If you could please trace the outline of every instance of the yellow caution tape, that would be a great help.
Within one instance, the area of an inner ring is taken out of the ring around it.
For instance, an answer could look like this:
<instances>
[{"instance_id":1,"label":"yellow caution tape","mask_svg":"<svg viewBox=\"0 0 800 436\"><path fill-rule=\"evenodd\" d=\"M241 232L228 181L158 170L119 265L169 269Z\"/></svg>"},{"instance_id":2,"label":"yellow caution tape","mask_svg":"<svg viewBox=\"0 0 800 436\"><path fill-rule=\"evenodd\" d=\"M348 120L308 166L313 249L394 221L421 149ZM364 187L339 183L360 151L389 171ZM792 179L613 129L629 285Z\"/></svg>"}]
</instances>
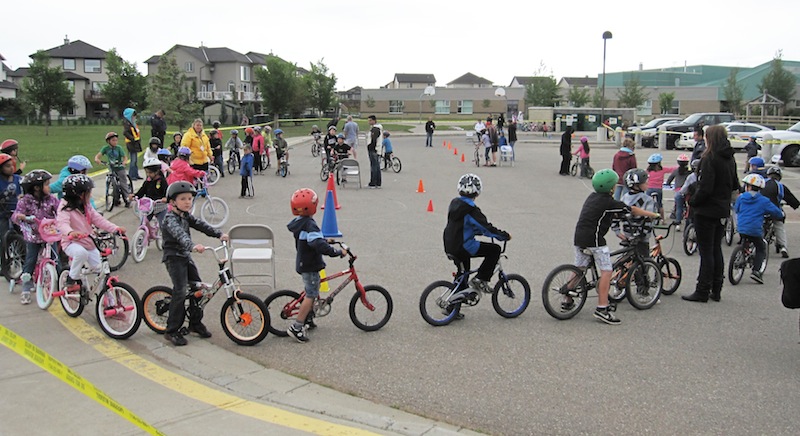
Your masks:
<instances>
[{"instance_id":1,"label":"yellow caution tape","mask_svg":"<svg viewBox=\"0 0 800 436\"><path fill-rule=\"evenodd\" d=\"M154 435L160 435L164 434L149 424L129 410L111 398L77 373L38 347L0 324L0 343L53 375L60 380L71 386L88 397L96 401L108 409L116 413L149 434Z\"/></svg>"}]
</instances>

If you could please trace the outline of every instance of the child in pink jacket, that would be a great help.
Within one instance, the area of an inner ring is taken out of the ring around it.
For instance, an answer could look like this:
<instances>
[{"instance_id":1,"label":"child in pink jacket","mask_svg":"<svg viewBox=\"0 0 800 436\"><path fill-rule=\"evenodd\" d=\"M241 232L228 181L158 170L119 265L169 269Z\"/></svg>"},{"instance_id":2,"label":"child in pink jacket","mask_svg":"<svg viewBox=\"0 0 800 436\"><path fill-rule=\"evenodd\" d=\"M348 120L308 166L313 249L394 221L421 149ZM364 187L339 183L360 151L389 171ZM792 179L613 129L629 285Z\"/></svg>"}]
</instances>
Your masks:
<instances>
[{"instance_id":1,"label":"child in pink jacket","mask_svg":"<svg viewBox=\"0 0 800 436\"><path fill-rule=\"evenodd\" d=\"M648 159L648 166L647 170L648 174L648 188L646 192L647 195L651 195L655 194L657 206L662 220L664 219L663 204L663 185L665 176L672 173L678 167L662 167L661 163L663 159L662 155L659 153L654 153Z\"/></svg>"},{"instance_id":2,"label":"child in pink jacket","mask_svg":"<svg viewBox=\"0 0 800 436\"><path fill-rule=\"evenodd\" d=\"M75 292L80 290L81 284L79 279L81 268L87 262L90 269L96 270L101 265L101 259L99 251L90 236L94 232L93 225L109 232L125 233L125 228L115 225L104 218L90 205L91 191L94 186L92 181L87 175L81 174L67 176L63 184L63 192L64 196L59 205L56 220L57 227L62 236L61 246L64 251L71 259L69 274L66 283L66 292Z\"/></svg>"},{"instance_id":3,"label":"child in pink jacket","mask_svg":"<svg viewBox=\"0 0 800 436\"><path fill-rule=\"evenodd\" d=\"M580 174L580 178L588 177L588 169L590 166L590 146L588 142L588 138L584 136L580 138L580 145L577 151L571 154L576 155L581 159Z\"/></svg>"},{"instance_id":4,"label":"child in pink jacket","mask_svg":"<svg viewBox=\"0 0 800 436\"><path fill-rule=\"evenodd\" d=\"M192 168L188 161L192 151L187 147L180 147L177 158L173 160L170 166L171 172L167 179L168 185L178 181L185 181L194 185L197 178L201 178L205 175L204 171Z\"/></svg>"}]
</instances>

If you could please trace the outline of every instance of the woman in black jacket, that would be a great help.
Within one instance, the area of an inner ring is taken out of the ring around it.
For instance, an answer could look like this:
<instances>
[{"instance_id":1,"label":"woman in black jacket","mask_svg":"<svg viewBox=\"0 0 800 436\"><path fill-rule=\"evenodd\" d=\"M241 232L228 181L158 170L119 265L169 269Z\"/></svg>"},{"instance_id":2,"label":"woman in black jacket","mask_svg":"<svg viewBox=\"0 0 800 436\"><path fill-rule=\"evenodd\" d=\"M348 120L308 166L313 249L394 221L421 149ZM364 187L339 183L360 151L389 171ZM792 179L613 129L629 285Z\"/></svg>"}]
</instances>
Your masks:
<instances>
[{"instance_id":1,"label":"woman in black jacket","mask_svg":"<svg viewBox=\"0 0 800 436\"><path fill-rule=\"evenodd\" d=\"M562 159L559 175L569 175L569 166L571 158L571 142L572 128L571 126L567 126L561 138L560 152Z\"/></svg>"},{"instance_id":2,"label":"woman in black jacket","mask_svg":"<svg viewBox=\"0 0 800 436\"><path fill-rule=\"evenodd\" d=\"M724 233L724 226L721 220L729 216L731 208L731 198L733 191L737 191L739 187L734 151L728 141L725 127L718 125L708 127L706 134L706 149L702 155L696 193L690 197L689 204L693 208L700 264L696 287L693 294L681 296L685 300L695 302L707 302L709 298L715 301L720 301L720 295L724 279L724 260L721 246Z\"/></svg>"}]
</instances>

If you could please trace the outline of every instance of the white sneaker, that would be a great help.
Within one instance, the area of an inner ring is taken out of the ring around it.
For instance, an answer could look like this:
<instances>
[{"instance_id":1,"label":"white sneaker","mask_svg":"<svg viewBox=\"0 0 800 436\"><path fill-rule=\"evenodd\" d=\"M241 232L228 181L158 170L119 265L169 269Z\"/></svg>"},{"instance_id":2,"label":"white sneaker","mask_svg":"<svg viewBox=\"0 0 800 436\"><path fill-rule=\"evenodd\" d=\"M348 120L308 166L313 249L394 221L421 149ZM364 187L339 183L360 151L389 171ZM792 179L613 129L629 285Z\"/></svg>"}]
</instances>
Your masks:
<instances>
[{"instance_id":1,"label":"white sneaker","mask_svg":"<svg viewBox=\"0 0 800 436\"><path fill-rule=\"evenodd\" d=\"M32 301L31 293L29 292L22 292L21 295L21 304L24 305L30 304Z\"/></svg>"}]
</instances>

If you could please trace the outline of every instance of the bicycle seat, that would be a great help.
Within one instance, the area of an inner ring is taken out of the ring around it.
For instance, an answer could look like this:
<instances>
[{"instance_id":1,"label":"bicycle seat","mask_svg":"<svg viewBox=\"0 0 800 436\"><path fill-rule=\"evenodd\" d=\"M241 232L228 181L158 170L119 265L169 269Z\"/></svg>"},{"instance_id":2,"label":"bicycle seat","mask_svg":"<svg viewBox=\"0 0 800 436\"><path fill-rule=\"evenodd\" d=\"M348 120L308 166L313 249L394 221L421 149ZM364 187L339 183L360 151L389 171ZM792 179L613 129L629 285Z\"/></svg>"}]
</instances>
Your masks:
<instances>
[{"instance_id":1,"label":"bicycle seat","mask_svg":"<svg viewBox=\"0 0 800 436\"><path fill-rule=\"evenodd\" d=\"M452 261L456 264L459 273L463 272L465 269L463 263L457 258L453 255L448 253L446 253L448 259Z\"/></svg>"}]
</instances>

